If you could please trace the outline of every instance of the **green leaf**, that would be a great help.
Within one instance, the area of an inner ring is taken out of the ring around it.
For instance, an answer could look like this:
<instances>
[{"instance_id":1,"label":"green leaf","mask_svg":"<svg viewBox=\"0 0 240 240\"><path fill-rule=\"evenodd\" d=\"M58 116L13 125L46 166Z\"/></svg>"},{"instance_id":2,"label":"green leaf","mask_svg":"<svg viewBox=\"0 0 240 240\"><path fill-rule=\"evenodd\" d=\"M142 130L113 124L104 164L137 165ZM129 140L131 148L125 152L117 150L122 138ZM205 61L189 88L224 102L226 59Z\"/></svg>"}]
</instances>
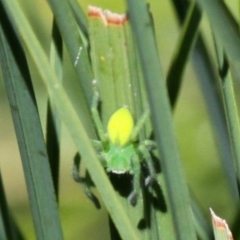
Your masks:
<instances>
[{"instance_id":1,"label":"green leaf","mask_svg":"<svg viewBox=\"0 0 240 240\"><path fill-rule=\"evenodd\" d=\"M192 193L191 196L192 201L191 203L193 211L195 223L197 234L199 238L203 240L207 240L211 238L212 234L212 230L211 227L206 220L202 209L200 208L198 203L196 199Z\"/></svg>"},{"instance_id":2,"label":"green leaf","mask_svg":"<svg viewBox=\"0 0 240 240\"><path fill-rule=\"evenodd\" d=\"M171 65L168 72L167 77L167 84L169 95L170 101L173 108L174 108L180 88L183 74L190 54L193 48L197 38L199 26L201 19L202 14L197 5L196 2L192 2L188 9L188 12L184 23L182 27L180 37L172 60L171 61Z\"/></svg>"},{"instance_id":3,"label":"green leaf","mask_svg":"<svg viewBox=\"0 0 240 240\"><path fill-rule=\"evenodd\" d=\"M151 109L153 127L161 157L161 164L167 188L168 198L169 196L171 210L173 215L175 231L178 239L196 239L196 235L193 222L193 218L190 203L189 195L187 185L182 171L182 167L180 163L179 153L177 148L177 144L173 127L171 111L162 71L160 65L160 63L150 15L147 8L145 1L129 0L127 1L130 20L135 39L139 53L148 97Z\"/></svg>"},{"instance_id":4,"label":"green leaf","mask_svg":"<svg viewBox=\"0 0 240 240\"><path fill-rule=\"evenodd\" d=\"M94 79L96 79L96 85L100 95L100 104L101 113L105 129L109 119L116 110L123 106L127 106L133 115L135 120L137 121L140 114L142 114L142 110L137 116L135 109L135 104L139 103L142 104L142 102L136 100L141 99L140 94L134 100L135 85L132 81L131 74L138 75L138 69L135 68L131 73L129 64L130 58L134 58L134 53L133 49L132 37L129 32L128 22L125 15L118 14L95 7L89 7L89 36L91 51L91 57L94 75ZM121 184L117 184L117 178L112 177L111 179L114 186L117 186L117 190L116 194L123 203L129 218L136 228L142 217L143 201L140 201L142 197L140 193L138 204L133 208L126 197L121 197L117 192L125 191L127 185L132 183L127 179L123 179ZM146 229L142 229L141 234L141 239L148 239L148 232ZM150 223L154 226L154 220ZM119 226L115 225L117 229Z\"/></svg>"},{"instance_id":5,"label":"green leaf","mask_svg":"<svg viewBox=\"0 0 240 240\"><path fill-rule=\"evenodd\" d=\"M3 186L1 174L0 175L0 200L1 198L0 205L0 238L4 240L11 239L12 239L12 233L11 228L10 217L9 215L7 203Z\"/></svg>"},{"instance_id":6,"label":"green leaf","mask_svg":"<svg viewBox=\"0 0 240 240\"><path fill-rule=\"evenodd\" d=\"M204 0L197 0L197 1L204 12L206 12L208 18L215 35L218 40L223 47L229 59L233 61L240 61L240 44L239 29L235 20L232 16L224 1L220 0L210 0L212 1Z\"/></svg>"},{"instance_id":7,"label":"green leaf","mask_svg":"<svg viewBox=\"0 0 240 240\"><path fill-rule=\"evenodd\" d=\"M230 69L228 60L225 55L222 47L217 38L215 38L215 45L218 63L220 71L222 95L225 108L225 113L228 125L228 129L231 145L234 158L233 157L234 163L230 163L235 166L236 171L232 171L232 176L236 176L237 173L237 179L240 179L240 147L239 149L240 143L240 134L239 121L236 101L235 98L235 94L233 86L233 82L232 75ZM235 193L238 194L238 192Z\"/></svg>"},{"instance_id":8,"label":"green leaf","mask_svg":"<svg viewBox=\"0 0 240 240\"><path fill-rule=\"evenodd\" d=\"M0 50L1 66L2 70L12 114L24 171L34 223L37 238L40 239L64 239L63 238L53 187L47 153L37 109L32 85L26 59L21 46L5 13L1 5L1 28L0 32L1 36L0 41L1 52Z\"/></svg>"},{"instance_id":9,"label":"green leaf","mask_svg":"<svg viewBox=\"0 0 240 240\"><path fill-rule=\"evenodd\" d=\"M108 29L103 21L97 17L95 18L89 18L89 35L91 36L89 40L91 48L91 58L94 78L96 79L97 83L97 88L100 94L100 98L103 98L102 105L101 104L102 119L105 129L106 129L107 122L110 117L117 108L117 102L115 90L114 85L114 78L112 66L112 59L108 56L112 56L108 35ZM104 100L108 98L108 101Z\"/></svg>"},{"instance_id":10,"label":"green leaf","mask_svg":"<svg viewBox=\"0 0 240 240\"><path fill-rule=\"evenodd\" d=\"M19 229L11 215L8 205L5 192L3 185L1 174L1 171L0 174L0 239L3 240L21 240L24 238L23 237Z\"/></svg>"},{"instance_id":11,"label":"green leaf","mask_svg":"<svg viewBox=\"0 0 240 240\"><path fill-rule=\"evenodd\" d=\"M68 1L64 0L60 1L56 0L48 0L54 15L62 37L67 49L70 56L71 61L75 68L83 90L87 103L90 108L91 105L93 95L91 83L93 79L88 55L86 45L79 31L78 26L75 20ZM88 111L88 115L90 114Z\"/></svg>"},{"instance_id":12,"label":"green leaf","mask_svg":"<svg viewBox=\"0 0 240 240\"><path fill-rule=\"evenodd\" d=\"M48 102L47 113L46 141L48 156L49 158L52 176L55 190L58 199L59 187L59 179L60 145L60 118L53 103L52 103L49 98ZM52 37L50 53L50 60L51 64L55 70L57 75L59 79L62 79L62 56L63 52L62 45L62 39L56 24L56 22L54 19L53 24L52 33Z\"/></svg>"},{"instance_id":13,"label":"green leaf","mask_svg":"<svg viewBox=\"0 0 240 240\"><path fill-rule=\"evenodd\" d=\"M73 10L74 14L75 17L79 27L83 34L84 34L85 38L88 38L88 24L87 19L82 9L76 0L69 0L69 2Z\"/></svg>"}]
</instances>

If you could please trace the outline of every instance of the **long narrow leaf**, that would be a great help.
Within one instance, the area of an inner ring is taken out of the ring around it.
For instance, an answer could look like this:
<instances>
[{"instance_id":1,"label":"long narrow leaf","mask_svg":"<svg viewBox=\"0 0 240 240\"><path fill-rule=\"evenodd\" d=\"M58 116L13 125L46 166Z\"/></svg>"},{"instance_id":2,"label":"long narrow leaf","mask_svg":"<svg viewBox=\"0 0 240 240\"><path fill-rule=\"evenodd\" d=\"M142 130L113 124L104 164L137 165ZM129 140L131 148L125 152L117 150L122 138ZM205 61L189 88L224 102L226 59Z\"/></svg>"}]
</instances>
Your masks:
<instances>
[{"instance_id":1,"label":"long narrow leaf","mask_svg":"<svg viewBox=\"0 0 240 240\"><path fill-rule=\"evenodd\" d=\"M91 83L93 79L92 77L92 73L85 43L83 41L79 33L78 25L75 20L69 4L66 0L59 1L57 0L48 0L49 3L56 19L62 38L65 43L72 62L75 68L79 78L84 93L87 101L88 106L90 107L92 102L92 92Z\"/></svg>"},{"instance_id":2,"label":"long narrow leaf","mask_svg":"<svg viewBox=\"0 0 240 240\"><path fill-rule=\"evenodd\" d=\"M81 34L77 24L75 20L71 9L67 0L57 1L59 0L49 0L49 3L52 9L59 30L61 34L62 39L65 44L72 63L79 79L81 87L78 97L79 102L81 102L81 107L85 108L82 120L85 128L91 137L95 137L95 133L93 130L91 122L92 122L90 112L89 110L92 103L93 94L92 91L92 82L93 78L92 74L92 70L90 66L89 57L87 51L86 42L84 42L85 38L83 38ZM67 85L69 81L65 81Z\"/></svg>"},{"instance_id":3,"label":"long narrow leaf","mask_svg":"<svg viewBox=\"0 0 240 240\"><path fill-rule=\"evenodd\" d=\"M233 86L233 82L232 78L228 61L224 54L223 48L222 47L217 38L215 38L215 44L218 62L220 73L222 88L223 97L225 108L225 112L228 124L228 129L232 148L234 159L234 165L236 169L237 178L239 181L240 177L240 147L239 149L240 143L240 132L238 114ZM232 172L232 175L235 176L235 172Z\"/></svg>"},{"instance_id":4,"label":"long narrow leaf","mask_svg":"<svg viewBox=\"0 0 240 240\"><path fill-rule=\"evenodd\" d=\"M172 118L165 85L159 59L150 16L145 1L139 1L129 0L127 1L129 12L130 20L140 56L141 63L151 109L154 131L162 158L161 164L166 182L168 195L170 200L170 205L174 219L175 229L178 239L196 239L196 234L194 228L189 196L187 186L182 172L176 140L173 129Z\"/></svg>"},{"instance_id":5,"label":"long narrow leaf","mask_svg":"<svg viewBox=\"0 0 240 240\"><path fill-rule=\"evenodd\" d=\"M47 115L47 130L46 139L48 155L50 163L52 175L56 195L58 198L59 186L59 178L60 144L60 119L53 103L52 103L49 98L48 102ZM52 39L50 53L50 60L51 64L55 70L58 77L58 79L62 79L62 58L63 50L62 41L55 19L53 22Z\"/></svg>"},{"instance_id":6,"label":"long narrow leaf","mask_svg":"<svg viewBox=\"0 0 240 240\"><path fill-rule=\"evenodd\" d=\"M1 172L0 173L0 239L3 240L22 240L23 238L21 233L19 229L11 215L7 201L2 179Z\"/></svg>"},{"instance_id":7,"label":"long narrow leaf","mask_svg":"<svg viewBox=\"0 0 240 240\"><path fill-rule=\"evenodd\" d=\"M85 37L88 38L88 24L87 19L82 9L76 0L69 0L69 2L74 12L75 17L78 24Z\"/></svg>"},{"instance_id":8,"label":"long narrow leaf","mask_svg":"<svg viewBox=\"0 0 240 240\"><path fill-rule=\"evenodd\" d=\"M225 3L223 0L210 0L212 1L204 0L197 0L202 9L206 13L211 24L211 25L216 37L223 47L227 55L231 60L238 61L240 60L240 41L239 30L236 22L230 13L230 12Z\"/></svg>"},{"instance_id":9,"label":"long narrow leaf","mask_svg":"<svg viewBox=\"0 0 240 240\"><path fill-rule=\"evenodd\" d=\"M182 27L182 31L180 36L180 40L176 48L173 60L171 61L171 65L168 72L167 79L167 83L170 101L173 108L174 107L177 99L178 94L180 89L182 77L188 58L195 43L198 35L198 31L201 18L201 12L195 2L191 2L193 3L189 7L188 14L186 17L185 23Z\"/></svg>"},{"instance_id":10,"label":"long narrow leaf","mask_svg":"<svg viewBox=\"0 0 240 240\"><path fill-rule=\"evenodd\" d=\"M22 48L5 13L1 4L0 9L2 9L0 14L1 20L1 37L0 42L1 52L0 50L1 65L13 118L14 124L19 146L24 172L27 185L31 208L33 216L36 234L38 239L63 239L62 233L56 202L47 155L46 147L44 144L44 140L37 108L30 77L25 56L22 50Z\"/></svg>"}]
</instances>

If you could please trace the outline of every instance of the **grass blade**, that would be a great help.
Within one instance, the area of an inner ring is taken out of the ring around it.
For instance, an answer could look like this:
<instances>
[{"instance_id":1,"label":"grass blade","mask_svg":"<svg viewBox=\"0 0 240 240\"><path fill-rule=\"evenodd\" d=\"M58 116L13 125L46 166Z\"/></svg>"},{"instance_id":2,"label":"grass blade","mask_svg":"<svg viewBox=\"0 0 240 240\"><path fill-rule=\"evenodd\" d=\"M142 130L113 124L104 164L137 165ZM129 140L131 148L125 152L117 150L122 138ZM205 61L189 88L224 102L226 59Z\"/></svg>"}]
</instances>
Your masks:
<instances>
[{"instance_id":1,"label":"grass blade","mask_svg":"<svg viewBox=\"0 0 240 240\"><path fill-rule=\"evenodd\" d=\"M7 240L7 239L11 240L13 239L12 234L12 232L10 218L9 214L8 209L7 203L3 186L1 174L0 172L0 200L1 198L0 205L0 239Z\"/></svg>"},{"instance_id":2,"label":"grass blade","mask_svg":"<svg viewBox=\"0 0 240 240\"><path fill-rule=\"evenodd\" d=\"M3 240L23 240L22 234L21 233L13 218L12 217L8 206L6 197L3 185L1 174L1 171L0 173L0 217L0 239Z\"/></svg>"},{"instance_id":3,"label":"grass blade","mask_svg":"<svg viewBox=\"0 0 240 240\"><path fill-rule=\"evenodd\" d=\"M236 169L237 179L240 179L240 147L239 149L240 143L240 132L238 114L233 86L233 82L232 78L228 61L224 54L223 48L217 39L216 37L215 39L215 45L220 73L222 87L221 87L223 95L223 99L225 107L225 113L228 124L228 129L232 148L234 159L234 165ZM235 176L235 171L233 171L231 175Z\"/></svg>"},{"instance_id":4,"label":"grass blade","mask_svg":"<svg viewBox=\"0 0 240 240\"><path fill-rule=\"evenodd\" d=\"M110 116L118 109L123 106L128 106L136 121L141 117L136 115L135 106L138 103L134 102L135 83L134 85L130 76L129 61L129 52L134 53L131 48L132 47L132 36L126 33L129 29L129 25L125 14L121 14L113 13L107 10L105 11L97 7L92 6L88 8L89 24L89 37L91 49L91 60L93 67L94 77L97 81L97 85L101 102L101 115L105 129ZM119 175L111 174L111 181L117 192L125 193L123 198L120 193L118 196L124 205L129 218L136 227L143 217L142 214L143 205L142 201L138 201L138 204L133 208L127 199L127 195L131 193L131 188L126 186L132 186L132 182L129 178L119 177ZM148 232L146 228L141 230L141 239L147 239ZM110 230L112 234L115 234L114 228ZM136 100L141 99L139 94ZM139 199L142 199L140 192L139 194ZM138 69L134 69L136 75ZM110 228L114 225L110 223ZM142 110L139 114L142 114Z\"/></svg>"},{"instance_id":5,"label":"grass blade","mask_svg":"<svg viewBox=\"0 0 240 240\"><path fill-rule=\"evenodd\" d=\"M83 33L86 38L88 38L88 22L86 17L82 9L78 3L77 1L73 0L69 0L69 2L73 10L74 14L75 17L77 22L80 29Z\"/></svg>"},{"instance_id":6,"label":"grass blade","mask_svg":"<svg viewBox=\"0 0 240 240\"><path fill-rule=\"evenodd\" d=\"M153 30L150 16L145 1L128 0L127 2L129 11L130 20L137 45L139 53L149 100L151 108L152 117L155 136L157 141L162 158L161 164L166 182L168 195L173 216L175 229L178 239L196 239L196 234L194 228L189 196L187 186L182 172L176 140L173 129L170 105L168 101L167 93L160 64ZM184 222L182 219L184 216Z\"/></svg>"},{"instance_id":7,"label":"grass blade","mask_svg":"<svg viewBox=\"0 0 240 240\"><path fill-rule=\"evenodd\" d=\"M60 119L57 113L56 108L49 98L48 102L47 113L47 121L46 138L46 142L49 160L52 174L53 182L57 198L58 198L59 188L59 178L60 144ZM62 50L63 52L62 45L62 41L61 36L58 30L55 20L53 21L52 38L50 53L50 60L51 64L55 70L58 77L58 79L62 79Z\"/></svg>"},{"instance_id":8,"label":"grass blade","mask_svg":"<svg viewBox=\"0 0 240 240\"><path fill-rule=\"evenodd\" d=\"M223 47L229 59L233 61L239 61L240 59L240 44L239 29L236 22L232 16L224 1L214 0L209 1L207 0L197 0L197 1L204 12L206 12L212 28L216 37L220 43Z\"/></svg>"},{"instance_id":9,"label":"grass blade","mask_svg":"<svg viewBox=\"0 0 240 240\"><path fill-rule=\"evenodd\" d=\"M106 130L107 123L110 117L115 110L116 112L117 106L116 91L114 87L114 83L113 78L114 80L112 61L108 56L111 55L111 51L109 47L110 45L108 34L108 29L102 19L98 17L91 17L91 8L89 8L89 32L90 38L91 52L90 52L94 77L98 81L97 84L101 98L103 98L103 102L101 106L102 120Z\"/></svg>"},{"instance_id":10,"label":"grass blade","mask_svg":"<svg viewBox=\"0 0 240 240\"><path fill-rule=\"evenodd\" d=\"M1 34L0 45L1 49L0 54L2 66L1 65L12 113L15 129L17 135L20 152L30 200L30 204L33 216L36 235L38 239L63 239L60 222L57 210L56 199L54 193L49 165L47 155L46 147L44 144L44 140L40 122L36 106L35 98L33 94L33 90L26 60L21 47L15 35L6 15L3 10L3 6L1 4Z\"/></svg>"},{"instance_id":11,"label":"grass blade","mask_svg":"<svg viewBox=\"0 0 240 240\"><path fill-rule=\"evenodd\" d=\"M171 62L171 65L168 72L167 77L167 83L170 101L172 108L174 108L180 88L183 74L189 56L197 39L199 26L201 19L202 14L197 5L196 2L192 2L190 6L187 14L186 19L182 27L180 39L176 47L175 53Z\"/></svg>"},{"instance_id":12,"label":"grass blade","mask_svg":"<svg viewBox=\"0 0 240 240\"><path fill-rule=\"evenodd\" d=\"M91 105L93 95L92 92L92 87L91 83L93 79L90 65L86 47L83 40L80 36L78 26L75 20L72 12L68 2L65 0L60 1L56 0L48 0L57 22L58 27L64 42L66 46L71 59L71 61L75 68L79 78L89 108Z\"/></svg>"},{"instance_id":13,"label":"grass blade","mask_svg":"<svg viewBox=\"0 0 240 240\"><path fill-rule=\"evenodd\" d=\"M196 229L198 237L199 238L202 240L206 240L211 239L212 235L212 230L205 218L205 217L202 210L197 203L196 199L191 194L192 201L191 206L192 204L193 213L194 213Z\"/></svg>"},{"instance_id":14,"label":"grass blade","mask_svg":"<svg viewBox=\"0 0 240 240\"><path fill-rule=\"evenodd\" d=\"M90 66L89 58L86 45L85 38L83 39L81 35L77 24L75 20L71 9L68 2L65 0L61 1L53 0L49 0L49 3L52 9L59 30L63 41L65 44L73 66L76 71L81 87L80 92L77 92L78 100L81 104L81 108L84 108L83 118L83 122L84 126L91 137L96 137L92 127L92 122L91 115L89 110L92 103L93 94L92 89L92 82L93 78L92 74L92 70ZM65 81L66 85L66 91L72 87L67 85L71 82L69 81ZM72 101L75 108L76 102ZM76 105L76 110L80 107Z\"/></svg>"}]
</instances>

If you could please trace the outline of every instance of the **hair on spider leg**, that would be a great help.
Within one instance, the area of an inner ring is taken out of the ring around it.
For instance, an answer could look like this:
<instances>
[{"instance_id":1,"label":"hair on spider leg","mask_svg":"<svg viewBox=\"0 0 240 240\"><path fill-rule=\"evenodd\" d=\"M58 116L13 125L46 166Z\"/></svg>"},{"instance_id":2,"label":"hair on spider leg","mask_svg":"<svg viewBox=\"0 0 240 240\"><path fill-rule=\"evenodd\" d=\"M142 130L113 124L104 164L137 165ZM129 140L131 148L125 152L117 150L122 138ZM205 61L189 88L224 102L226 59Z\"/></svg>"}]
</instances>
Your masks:
<instances>
[{"instance_id":1,"label":"hair on spider leg","mask_svg":"<svg viewBox=\"0 0 240 240\"><path fill-rule=\"evenodd\" d=\"M88 198L92 201L97 209L100 209L101 207L100 203L97 197L91 192L90 187L94 185L88 172L87 170L85 176L86 177L81 177L79 173L80 169L81 157L79 153L77 153L74 158L74 162L72 172L73 179L77 182L83 185L84 191L84 192Z\"/></svg>"}]
</instances>

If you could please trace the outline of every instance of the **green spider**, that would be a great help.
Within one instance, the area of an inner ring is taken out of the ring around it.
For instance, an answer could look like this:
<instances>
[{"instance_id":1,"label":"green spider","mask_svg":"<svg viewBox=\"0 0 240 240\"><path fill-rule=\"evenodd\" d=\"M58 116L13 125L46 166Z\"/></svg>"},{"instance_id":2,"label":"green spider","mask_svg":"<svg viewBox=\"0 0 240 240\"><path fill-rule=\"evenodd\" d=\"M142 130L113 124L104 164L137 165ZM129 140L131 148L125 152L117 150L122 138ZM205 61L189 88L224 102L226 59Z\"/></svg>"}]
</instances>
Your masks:
<instances>
[{"instance_id":1,"label":"green spider","mask_svg":"<svg viewBox=\"0 0 240 240\"><path fill-rule=\"evenodd\" d=\"M146 110L136 124L134 124L133 116L127 107L122 107L115 111L110 118L107 125L107 134L105 131L98 111L99 97L99 93L95 89L94 94L93 101L91 110L93 119L100 141L96 140L92 141L98 155L107 172L111 172L117 174L123 174L128 173L133 175L133 189L128 198L133 207L137 203L137 199L140 188L141 161L144 160L147 164L149 171L149 176L145 180L145 186L149 186L155 178L156 175L150 151L156 148L156 143L151 140L145 140L141 142L137 142L137 138L140 131L146 122L150 114L149 109ZM89 182L89 177L88 180L79 176L79 169L78 165L80 160L75 159L75 163L73 171L73 177L75 181L85 183L85 194L94 202L97 207L100 207L99 203L96 197L92 194L88 188Z\"/></svg>"}]
</instances>

